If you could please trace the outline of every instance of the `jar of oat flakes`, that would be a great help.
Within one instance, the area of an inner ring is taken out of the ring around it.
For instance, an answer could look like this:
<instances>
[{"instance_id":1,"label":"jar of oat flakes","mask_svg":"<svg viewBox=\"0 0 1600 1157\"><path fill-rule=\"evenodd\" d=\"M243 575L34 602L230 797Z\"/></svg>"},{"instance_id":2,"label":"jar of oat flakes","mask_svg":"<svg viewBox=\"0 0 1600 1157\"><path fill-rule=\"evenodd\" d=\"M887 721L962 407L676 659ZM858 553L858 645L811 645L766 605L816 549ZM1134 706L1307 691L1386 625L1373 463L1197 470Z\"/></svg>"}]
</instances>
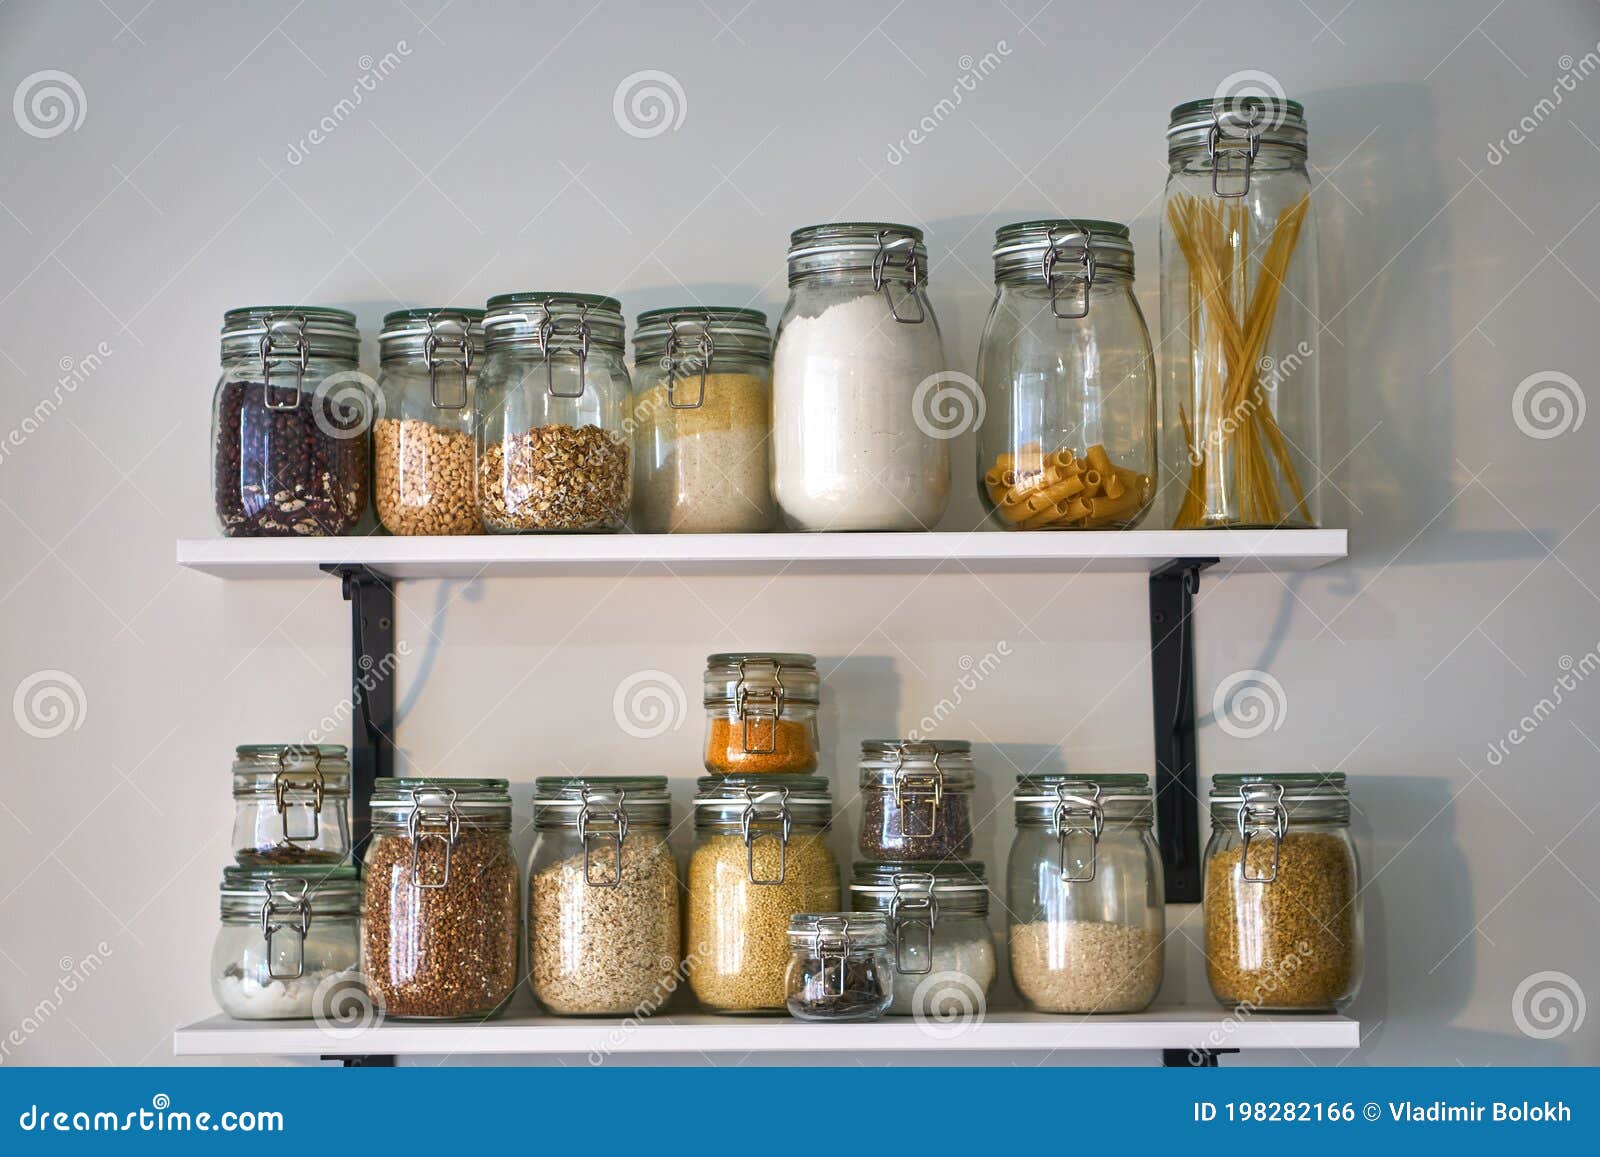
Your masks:
<instances>
[{"instance_id":1,"label":"jar of oat flakes","mask_svg":"<svg viewBox=\"0 0 1600 1157\"><path fill-rule=\"evenodd\" d=\"M560 1015L648 1015L660 1009L679 982L679 887L676 863L667 842L671 809L665 776L614 777L583 776L538 778L533 802L536 836L529 867L528 892L529 983L534 996L547 1011Z\"/></svg>"},{"instance_id":2,"label":"jar of oat flakes","mask_svg":"<svg viewBox=\"0 0 1600 1157\"><path fill-rule=\"evenodd\" d=\"M486 351L474 409L479 508L485 530L496 533L618 530L625 525L631 501L631 383L624 359L624 325L619 302L615 298L583 294L532 292L491 297L484 320Z\"/></svg>"},{"instance_id":3,"label":"jar of oat flakes","mask_svg":"<svg viewBox=\"0 0 1600 1157\"><path fill-rule=\"evenodd\" d=\"M375 506L383 528L396 535L450 535L478 533L480 527L475 490L474 447L472 433L473 392L483 356L482 310L448 309L406 309L387 314L380 334L382 414L374 423Z\"/></svg>"}]
</instances>

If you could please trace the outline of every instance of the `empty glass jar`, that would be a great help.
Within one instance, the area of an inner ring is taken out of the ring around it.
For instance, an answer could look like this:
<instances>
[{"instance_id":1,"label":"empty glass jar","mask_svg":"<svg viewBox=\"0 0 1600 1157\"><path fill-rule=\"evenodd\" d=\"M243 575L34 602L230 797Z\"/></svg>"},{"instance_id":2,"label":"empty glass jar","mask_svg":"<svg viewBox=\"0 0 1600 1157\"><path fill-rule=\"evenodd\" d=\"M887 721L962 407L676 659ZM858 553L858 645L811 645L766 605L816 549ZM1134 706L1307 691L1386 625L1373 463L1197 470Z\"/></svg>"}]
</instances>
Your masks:
<instances>
[{"instance_id":1,"label":"empty glass jar","mask_svg":"<svg viewBox=\"0 0 1600 1157\"><path fill-rule=\"evenodd\" d=\"M378 403L368 379L358 372L358 337L355 315L343 310L304 306L234 308L225 314L221 340L222 373L215 390L212 429L212 468L216 511L225 536L338 536L354 530L367 509L371 421Z\"/></svg>"},{"instance_id":2,"label":"empty glass jar","mask_svg":"<svg viewBox=\"0 0 1600 1157\"><path fill-rule=\"evenodd\" d=\"M776 517L770 482L771 393L771 337L764 312L740 308L697 307L648 311L638 317L634 338L634 444L637 460L632 526L643 533L731 533L767 531Z\"/></svg>"},{"instance_id":3,"label":"empty glass jar","mask_svg":"<svg viewBox=\"0 0 1600 1157\"><path fill-rule=\"evenodd\" d=\"M533 800L535 835L527 887L529 983L534 996L547 1011L563 1015L650 1015L664 1003L679 984L679 884L676 864L668 844L670 805L666 777L540 777Z\"/></svg>"},{"instance_id":4,"label":"empty glass jar","mask_svg":"<svg viewBox=\"0 0 1600 1157\"><path fill-rule=\"evenodd\" d=\"M850 888L852 908L858 912L879 912L887 918L893 981L890 1015L915 1015L939 1023L982 1016L996 971L996 953L988 922L989 890L982 863L944 862L856 863Z\"/></svg>"},{"instance_id":5,"label":"empty glass jar","mask_svg":"<svg viewBox=\"0 0 1600 1157\"><path fill-rule=\"evenodd\" d=\"M476 534L481 528L477 505L472 421L474 389L484 356L483 311L459 309L406 309L387 314L379 340L381 359L379 382L384 402L382 414L374 424L374 501L382 527L396 535L439 535Z\"/></svg>"},{"instance_id":6,"label":"empty glass jar","mask_svg":"<svg viewBox=\"0 0 1600 1157\"><path fill-rule=\"evenodd\" d=\"M233 844L237 861L246 866L341 863L350 856L351 838L349 822L350 770L346 748L336 745L272 744L238 746L232 769L232 787L235 804Z\"/></svg>"},{"instance_id":7,"label":"empty glass jar","mask_svg":"<svg viewBox=\"0 0 1600 1157\"><path fill-rule=\"evenodd\" d=\"M819 684L815 658L808 654L741 652L708 655L703 687L707 724L704 766L711 773L804 773L816 770L818 763L817 717Z\"/></svg>"},{"instance_id":8,"label":"empty glass jar","mask_svg":"<svg viewBox=\"0 0 1600 1157\"><path fill-rule=\"evenodd\" d=\"M353 866L299 866L269 867L231 866L225 869L220 892L221 924L211 955L212 991L223 1013L241 1019L277 1019L343 1015L346 999L360 991L358 938L361 886Z\"/></svg>"},{"instance_id":9,"label":"empty glass jar","mask_svg":"<svg viewBox=\"0 0 1600 1157\"><path fill-rule=\"evenodd\" d=\"M790 921L788 932L790 955L786 973L786 1006L791 1015L804 1021L858 1022L878 1019L889 1005L891 976L885 918L879 913L797 913Z\"/></svg>"},{"instance_id":10,"label":"empty glass jar","mask_svg":"<svg viewBox=\"0 0 1600 1157\"><path fill-rule=\"evenodd\" d=\"M979 439L980 491L998 524L1010 530L1119 529L1134 526L1144 514L1156 492L1156 397L1154 360L1148 331L1133 291L1134 253L1126 225L1093 219L1027 221L998 229L994 249L996 294L980 345L977 374L987 402Z\"/></svg>"},{"instance_id":11,"label":"empty glass jar","mask_svg":"<svg viewBox=\"0 0 1600 1157\"><path fill-rule=\"evenodd\" d=\"M1288 773L1215 776L1210 795L1212 833L1207 847L1204 904L1207 975L1214 994L1224 1005L1264 1010L1324 1011L1344 1005L1356 994L1362 976L1363 952L1358 859L1349 832L1350 803L1343 774Z\"/></svg>"},{"instance_id":12,"label":"empty glass jar","mask_svg":"<svg viewBox=\"0 0 1600 1157\"><path fill-rule=\"evenodd\" d=\"M1307 167L1307 130L1302 105L1289 99L1247 96L1193 101L1174 108L1167 134L1169 166L1161 235L1162 465L1170 480L1163 505L1166 524L1176 528L1315 526L1318 520L1319 446L1318 354L1322 330L1318 314L1317 239Z\"/></svg>"},{"instance_id":13,"label":"empty glass jar","mask_svg":"<svg viewBox=\"0 0 1600 1157\"><path fill-rule=\"evenodd\" d=\"M969 741L868 740L862 743L859 783L863 809L859 845L862 857L885 861L962 859L972 850L973 836L971 795L975 781Z\"/></svg>"},{"instance_id":14,"label":"empty glass jar","mask_svg":"<svg viewBox=\"0 0 1600 1157\"><path fill-rule=\"evenodd\" d=\"M790 526L803 531L930 530L943 515L949 496L948 439L962 429L960 402L966 402L965 426L970 428L975 397L950 398L939 328L926 294L927 258L921 230L906 225L839 222L794 230L788 252L789 299L778 329L773 364L774 495Z\"/></svg>"},{"instance_id":15,"label":"empty glass jar","mask_svg":"<svg viewBox=\"0 0 1600 1157\"><path fill-rule=\"evenodd\" d=\"M486 354L477 389L474 420L480 514L486 531L495 532L618 530L626 523L631 497L631 386L624 359L624 326L619 301L594 295L529 292L491 297L485 316Z\"/></svg>"},{"instance_id":16,"label":"empty glass jar","mask_svg":"<svg viewBox=\"0 0 1600 1157\"><path fill-rule=\"evenodd\" d=\"M1165 902L1161 863L1151 828L1154 808L1148 777L1140 774L1072 775L1018 776L1015 798L1016 833L1007 865L1012 980L1030 1010L1055 1013L1112 1013L1141 1011L1154 999L1162 979Z\"/></svg>"}]
</instances>

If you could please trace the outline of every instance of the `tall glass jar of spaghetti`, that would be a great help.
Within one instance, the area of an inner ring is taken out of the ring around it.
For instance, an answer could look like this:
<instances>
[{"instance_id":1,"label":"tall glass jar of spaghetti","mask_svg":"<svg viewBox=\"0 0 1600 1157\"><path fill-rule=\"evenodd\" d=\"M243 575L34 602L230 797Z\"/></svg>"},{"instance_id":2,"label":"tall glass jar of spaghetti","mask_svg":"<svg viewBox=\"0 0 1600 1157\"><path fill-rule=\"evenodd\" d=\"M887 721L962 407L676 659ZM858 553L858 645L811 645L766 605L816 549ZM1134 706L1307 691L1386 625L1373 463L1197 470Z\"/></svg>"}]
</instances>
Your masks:
<instances>
[{"instance_id":1,"label":"tall glass jar of spaghetti","mask_svg":"<svg viewBox=\"0 0 1600 1157\"><path fill-rule=\"evenodd\" d=\"M1167 135L1169 162L1161 231L1162 462L1164 524L1176 529L1248 527L1309 527L1318 525L1319 443L1318 356L1322 338L1317 303L1317 243L1307 170L1307 128L1302 105L1275 93L1196 100L1174 108Z\"/></svg>"}]
</instances>

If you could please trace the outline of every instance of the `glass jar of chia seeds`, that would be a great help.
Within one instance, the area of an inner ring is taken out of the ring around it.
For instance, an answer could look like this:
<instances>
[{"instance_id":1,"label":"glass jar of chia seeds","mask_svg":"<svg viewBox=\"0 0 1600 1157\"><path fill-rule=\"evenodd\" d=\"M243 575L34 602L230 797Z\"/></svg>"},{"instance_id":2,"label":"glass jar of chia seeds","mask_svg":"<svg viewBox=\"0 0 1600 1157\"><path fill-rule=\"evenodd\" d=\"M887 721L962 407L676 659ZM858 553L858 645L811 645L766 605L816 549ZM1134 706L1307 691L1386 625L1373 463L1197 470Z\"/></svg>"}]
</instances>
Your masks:
<instances>
[{"instance_id":1,"label":"glass jar of chia seeds","mask_svg":"<svg viewBox=\"0 0 1600 1157\"><path fill-rule=\"evenodd\" d=\"M670 816L667 778L654 776L604 777L587 776L538 778L533 799L535 835L527 885L529 982L532 993L546 1010L557 1015L647 1015L658 1010L679 984L679 880L675 861L667 842Z\"/></svg>"},{"instance_id":2,"label":"glass jar of chia seeds","mask_svg":"<svg viewBox=\"0 0 1600 1157\"><path fill-rule=\"evenodd\" d=\"M744 533L770 530L776 517L770 482L770 411L771 337L764 312L741 308L697 307L653 310L638 316L634 337L633 442L637 458L633 516L633 529L647 533Z\"/></svg>"},{"instance_id":3,"label":"glass jar of chia seeds","mask_svg":"<svg viewBox=\"0 0 1600 1157\"><path fill-rule=\"evenodd\" d=\"M351 774L346 747L335 745L267 744L238 746L232 769L234 806L233 845L238 864L249 866L343 863L351 852L349 813Z\"/></svg>"},{"instance_id":4,"label":"glass jar of chia seeds","mask_svg":"<svg viewBox=\"0 0 1600 1157\"><path fill-rule=\"evenodd\" d=\"M500 295L489 300L484 322L486 350L474 405L479 507L484 528L491 533L605 531L623 528L631 502L631 384L624 358L624 322L617 299L584 294L531 292Z\"/></svg>"},{"instance_id":5,"label":"glass jar of chia seeds","mask_svg":"<svg viewBox=\"0 0 1600 1157\"><path fill-rule=\"evenodd\" d=\"M859 848L865 859L889 861L963 859L973 847L971 794L976 782L969 741L870 740L862 743L859 782L863 806Z\"/></svg>"},{"instance_id":6,"label":"glass jar of chia seeds","mask_svg":"<svg viewBox=\"0 0 1600 1157\"><path fill-rule=\"evenodd\" d=\"M429 1019L481 1018L495 1012L515 990L518 962L518 869L510 842L511 804L507 781L499 779L377 779L371 800L373 836L364 859L363 966L369 990L389 1017Z\"/></svg>"},{"instance_id":7,"label":"glass jar of chia seeds","mask_svg":"<svg viewBox=\"0 0 1600 1157\"><path fill-rule=\"evenodd\" d=\"M796 774L814 771L818 765L817 713L819 700L819 682L815 657L804 653L716 653L708 656L703 688L707 725L704 766L708 772L720 774L782 773Z\"/></svg>"},{"instance_id":8,"label":"glass jar of chia seeds","mask_svg":"<svg viewBox=\"0 0 1600 1157\"><path fill-rule=\"evenodd\" d=\"M358 370L358 335L354 313L310 306L242 307L225 313L221 341L222 371L214 395L212 429L212 471L216 511L224 534L233 537L342 535L354 530L367 509L371 422L379 401L369 381Z\"/></svg>"},{"instance_id":9,"label":"glass jar of chia seeds","mask_svg":"<svg viewBox=\"0 0 1600 1157\"><path fill-rule=\"evenodd\" d=\"M211 955L212 992L224 1014L241 1019L285 1019L337 1013L346 998L360 989L358 929L362 887L352 866L231 866L225 869L220 890L221 924Z\"/></svg>"},{"instance_id":10,"label":"glass jar of chia seeds","mask_svg":"<svg viewBox=\"0 0 1600 1157\"><path fill-rule=\"evenodd\" d=\"M850 888L853 911L881 913L887 918L893 981L890 1015L916 1015L935 1021L982 1016L996 971L996 953L988 922L989 892L983 863L948 862L856 863Z\"/></svg>"},{"instance_id":11,"label":"glass jar of chia seeds","mask_svg":"<svg viewBox=\"0 0 1600 1157\"><path fill-rule=\"evenodd\" d=\"M790 957L786 974L786 1006L791 1015L803 1021L858 1022L878 1019L890 1003L890 958L885 918L879 913L798 913L791 918L788 930Z\"/></svg>"},{"instance_id":12,"label":"glass jar of chia seeds","mask_svg":"<svg viewBox=\"0 0 1600 1157\"><path fill-rule=\"evenodd\" d=\"M1363 972L1363 947L1358 858L1349 832L1350 804L1345 776L1336 772L1216 775L1209 798L1212 829L1205 856L1204 915L1208 981L1217 999L1227 1006L1279 1011L1324 1011L1344 1005L1357 993Z\"/></svg>"},{"instance_id":13,"label":"glass jar of chia seeds","mask_svg":"<svg viewBox=\"0 0 1600 1157\"><path fill-rule=\"evenodd\" d=\"M1138 774L1018 776L1014 799L1016 831L1008 862L1007 894L1012 978L1026 1006L1033 1011L1076 1014L1142 1011L1155 997L1162 981L1165 904L1161 862L1152 831L1154 809L1148 776Z\"/></svg>"},{"instance_id":14,"label":"glass jar of chia seeds","mask_svg":"<svg viewBox=\"0 0 1600 1157\"><path fill-rule=\"evenodd\" d=\"M789 921L796 913L833 911L839 907L839 870L826 838L833 807L825 777L779 774L710 776L699 779L695 803L695 840L687 875L686 939L683 948L689 982L700 1003L712 1011L727 1013L776 1013L785 1009Z\"/></svg>"},{"instance_id":15,"label":"glass jar of chia seeds","mask_svg":"<svg viewBox=\"0 0 1600 1157\"><path fill-rule=\"evenodd\" d=\"M374 500L381 526L396 535L453 535L478 533L481 527L477 505L472 422L474 389L484 353L483 310L453 309L405 309L387 314L379 340L381 363L379 382L384 402L383 413L374 424Z\"/></svg>"}]
</instances>

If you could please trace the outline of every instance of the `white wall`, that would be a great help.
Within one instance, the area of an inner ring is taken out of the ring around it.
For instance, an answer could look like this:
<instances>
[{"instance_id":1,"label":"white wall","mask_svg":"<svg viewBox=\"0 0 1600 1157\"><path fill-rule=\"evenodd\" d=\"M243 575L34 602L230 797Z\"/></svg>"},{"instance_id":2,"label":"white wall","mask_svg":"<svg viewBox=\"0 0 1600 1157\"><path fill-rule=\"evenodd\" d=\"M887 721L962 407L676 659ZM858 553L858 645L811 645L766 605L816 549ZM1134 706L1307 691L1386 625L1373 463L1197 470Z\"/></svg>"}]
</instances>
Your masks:
<instances>
[{"instance_id":1,"label":"white wall","mask_svg":"<svg viewBox=\"0 0 1600 1157\"><path fill-rule=\"evenodd\" d=\"M1524 978L1550 969L1600 1001L1600 679L1582 683L1497 765L1486 754L1600 641L1597 417L1552 438L1527 437L1513 418L1513 390L1532 373L1559 370L1593 395L1600 247L1600 78L1589 76L1541 112L1564 70L1594 65L1600 10L1586 3L1211 3L1006 5L525 3L346 3L11 3L0 10L0 97L45 68L71 73L87 101L82 126L45 139L0 124L0 428L18 432L0 460L0 694L45 669L69 672L85 695L73 728L50 740L0 727L0 1035L6 1060L40 1063L167 1061L171 1028L212 1011L205 979L230 813L226 770L234 743L298 739L346 694L348 616L332 581L228 586L173 566L174 538L214 533L207 482L208 412L224 308L289 300L352 307L369 336L393 304L476 303L495 291L560 287L618 293L631 314L692 299L782 307L786 231L827 218L905 219L928 229L934 298L954 366L971 366L991 290L988 249L998 223L1066 213L1132 221L1150 317L1166 115L1240 69L1265 69L1308 107L1326 283L1323 393L1328 520L1351 527L1351 561L1295 579L1239 578L1204 588L1196 642L1202 707L1230 672L1269 668L1288 697L1280 727L1249 741L1203 726L1202 770L1337 768L1352 776L1367 875L1368 983L1354 1009L1370 1030L1353 1063L1600 1062L1600 1008L1577 1030L1538 1040L1518 1029L1512 998ZM984 801L1003 799L1016 764L1148 770L1152 760L1144 585L1131 580L952 576L414 584L402 588L402 743L408 760L439 774L666 771L685 800L698 763L699 713L657 741L632 740L613 722L612 691L632 671L661 667L694 689L705 652L735 646L815 650L827 671L826 739L836 786L849 786L858 741L911 728L974 659L1006 640L1015 652L943 731L979 741ZM686 96L681 128L638 140L612 118L618 82L643 68L671 72ZM1003 63L897 165L887 153L954 88L965 64L1004 45ZM401 64L296 165L286 155L355 86L367 62L393 51ZM111 351L83 385L58 392L59 365L87 358L102 342ZM105 943L105 967L57 1000L58 976ZM1002 807L981 848L998 875L1011 825ZM952 526L976 518L963 443ZM1534 129L1497 165L1486 153L1526 116Z\"/></svg>"}]
</instances>

